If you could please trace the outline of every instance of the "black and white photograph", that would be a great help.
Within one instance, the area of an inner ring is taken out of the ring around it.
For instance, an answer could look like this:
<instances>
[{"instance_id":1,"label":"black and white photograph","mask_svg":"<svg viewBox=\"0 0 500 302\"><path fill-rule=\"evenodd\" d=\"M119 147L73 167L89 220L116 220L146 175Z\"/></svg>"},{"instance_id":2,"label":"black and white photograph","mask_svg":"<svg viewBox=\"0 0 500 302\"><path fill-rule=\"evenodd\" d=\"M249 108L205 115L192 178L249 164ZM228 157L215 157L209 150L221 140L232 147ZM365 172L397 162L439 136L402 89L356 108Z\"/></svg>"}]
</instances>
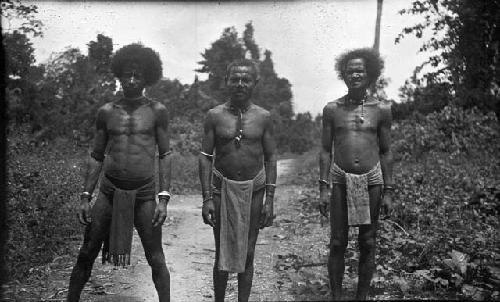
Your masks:
<instances>
[{"instance_id":1,"label":"black and white photograph","mask_svg":"<svg viewBox=\"0 0 500 302\"><path fill-rule=\"evenodd\" d=\"M0 301L114 302L412 300L500 300L500 4L500 0L417 0L141 1L69 1L0 0L3 57L2 160L0 235Z\"/></svg>"}]
</instances>

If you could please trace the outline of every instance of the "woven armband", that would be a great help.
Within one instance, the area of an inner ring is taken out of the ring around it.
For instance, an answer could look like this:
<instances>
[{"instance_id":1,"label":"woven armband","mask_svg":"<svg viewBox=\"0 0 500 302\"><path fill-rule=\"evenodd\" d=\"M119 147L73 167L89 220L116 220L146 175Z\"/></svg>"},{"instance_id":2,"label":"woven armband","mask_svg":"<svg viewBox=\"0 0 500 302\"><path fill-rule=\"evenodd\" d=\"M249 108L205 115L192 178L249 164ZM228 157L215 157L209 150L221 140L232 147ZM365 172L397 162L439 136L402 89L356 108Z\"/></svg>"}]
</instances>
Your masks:
<instances>
[{"instance_id":1,"label":"woven armband","mask_svg":"<svg viewBox=\"0 0 500 302\"><path fill-rule=\"evenodd\" d=\"M213 158L214 155L213 154L209 154L205 152L201 151L200 153L205 156L208 157Z\"/></svg>"},{"instance_id":2,"label":"woven armband","mask_svg":"<svg viewBox=\"0 0 500 302\"><path fill-rule=\"evenodd\" d=\"M95 159L95 160L99 162L103 162L105 158L105 155L103 153L99 153L94 151L93 150L90 154L91 157Z\"/></svg>"},{"instance_id":3,"label":"woven armband","mask_svg":"<svg viewBox=\"0 0 500 302\"><path fill-rule=\"evenodd\" d=\"M159 155L159 159L163 159L164 158L168 155L171 154L172 151L170 150L168 151L163 153Z\"/></svg>"}]
</instances>

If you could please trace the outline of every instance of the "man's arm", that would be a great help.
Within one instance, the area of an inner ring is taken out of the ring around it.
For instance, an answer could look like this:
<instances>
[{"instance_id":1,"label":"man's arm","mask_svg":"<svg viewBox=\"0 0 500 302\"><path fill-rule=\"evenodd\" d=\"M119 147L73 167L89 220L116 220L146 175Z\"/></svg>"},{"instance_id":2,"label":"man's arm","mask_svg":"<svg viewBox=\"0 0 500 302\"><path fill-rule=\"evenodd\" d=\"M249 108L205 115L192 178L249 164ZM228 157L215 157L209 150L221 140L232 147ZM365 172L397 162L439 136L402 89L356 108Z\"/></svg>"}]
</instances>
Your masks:
<instances>
[{"instance_id":1,"label":"man's arm","mask_svg":"<svg viewBox=\"0 0 500 302\"><path fill-rule=\"evenodd\" d=\"M163 104L157 103L155 107L156 123L156 142L158 146L159 160L159 192L158 196L159 202L156 208L153 220L153 227L161 226L165 220L168 212L166 211L167 205L170 199L170 194L168 191L170 187L171 179L171 161L172 161L169 142L170 138L169 133L169 122L167 109Z\"/></svg>"},{"instance_id":2,"label":"man's arm","mask_svg":"<svg viewBox=\"0 0 500 302\"><path fill-rule=\"evenodd\" d=\"M163 104L159 104L157 107L156 117L157 115L156 130L156 141L158 146L159 160L159 191L161 192L169 190L171 181L171 163L172 161L170 147L169 121L167 109Z\"/></svg>"},{"instance_id":3,"label":"man's arm","mask_svg":"<svg viewBox=\"0 0 500 302\"><path fill-rule=\"evenodd\" d=\"M271 226L274 218L274 211L273 207L275 190L276 186L277 172L276 145L274 134L274 126L270 114L267 114L264 127L264 132L262 141L264 154L264 161L266 177L266 195L263 213L265 215L261 215L261 228Z\"/></svg>"},{"instance_id":4,"label":"man's arm","mask_svg":"<svg viewBox=\"0 0 500 302\"><path fill-rule=\"evenodd\" d=\"M212 166L214 158L215 134L215 126L213 112L210 110L207 114L204 124L204 131L202 141L202 146L199 158L199 176L202 189L203 207L202 214L204 222L214 227L215 225L215 211L212 196L212 186L211 182L212 170Z\"/></svg>"},{"instance_id":5,"label":"man's arm","mask_svg":"<svg viewBox=\"0 0 500 302\"><path fill-rule=\"evenodd\" d=\"M329 172L331 164L332 158L331 159L332 151L332 122L333 114L331 109L328 105L323 108L322 122L321 143L321 147L319 155L319 168L320 176L319 180L320 196L320 212L325 216L327 216L327 208L329 197L328 198L329 190Z\"/></svg>"},{"instance_id":6,"label":"man's arm","mask_svg":"<svg viewBox=\"0 0 500 302\"><path fill-rule=\"evenodd\" d=\"M96 128L93 148L88 157L84 181L83 192L81 196L81 201L79 214L79 219L82 224L86 224L90 223L89 208L90 210L89 202L98 180L103 164L105 156L105 152L108 141L108 136L106 126L106 112L105 107L101 107L98 111L96 119Z\"/></svg>"},{"instance_id":7,"label":"man's arm","mask_svg":"<svg viewBox=\"0 0 500 302\"><path fill-rule=\"evenodd\" d=\"M391 104L381 104L381 120L378 128L380 159L382 172L385 186L393 186L394 184L392 177L393 161L393 155L391 149L391 136L390 134L392 121Z\"/></svg>"},{"instance_id":8,"label":"man's arm","mask_svg":"<svg viewBox=\"0 0 500 302\"><path fill-rule=\"evenodd\" d=\"M391 104L381 103L380 106L381 120L378 129L380 161L384 182L384 195L382 205L382 215L390 215L390 211L392 207L392 193L394 189L394 184L392 175L393 165L393 157L391 149L391 136L390 134L392 121Z\"/></svg>"}]
</instances>

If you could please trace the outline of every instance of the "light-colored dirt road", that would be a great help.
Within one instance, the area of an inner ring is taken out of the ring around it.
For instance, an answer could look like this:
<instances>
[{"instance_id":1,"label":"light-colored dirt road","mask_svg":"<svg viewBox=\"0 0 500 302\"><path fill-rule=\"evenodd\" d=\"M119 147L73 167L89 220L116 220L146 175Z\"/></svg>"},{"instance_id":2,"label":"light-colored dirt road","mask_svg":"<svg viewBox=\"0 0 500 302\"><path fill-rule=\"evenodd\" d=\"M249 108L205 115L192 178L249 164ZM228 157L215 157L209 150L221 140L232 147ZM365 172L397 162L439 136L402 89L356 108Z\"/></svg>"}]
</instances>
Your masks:
<instances>
[{"instance_id":1,"label":"light-colored dirt road","mask_svg":"<svg viewBox=\"0 0 500 302\"><path fill-rule=\"evenodd\" d=\"M212 270L215 250L212 229L203 223L201 215L201 195L181 195L174 196L168 206L169 218L167 222L163 227L163 240L165 256L171 277L171 298L172 302L191 301L213 301L212 280ZM157 295L151 277L151 271L145 259L143 250L137 233L134 231L133 248L131 266L126 269L114 269L108 265L103 265L96 263L91 280L87 285L82 296L82 301L107 301L144 302L157 301ZM287 297L275 293L280 291L275 287L275 273L273 269L273 260L279 248L281 238L278 234L277 228L273 226L261 231L257 244L256 252L254 284L250 300L257 301L277 300L283 300ZM286 210L288 197L294 191L285 185L293 166L293 160L279 160L278 165L278 187L276 192L275 211L278 216ZM236 275L232 274L228 284L227 301L235 301L237 294Z\"/></svg>"}]
</instances>

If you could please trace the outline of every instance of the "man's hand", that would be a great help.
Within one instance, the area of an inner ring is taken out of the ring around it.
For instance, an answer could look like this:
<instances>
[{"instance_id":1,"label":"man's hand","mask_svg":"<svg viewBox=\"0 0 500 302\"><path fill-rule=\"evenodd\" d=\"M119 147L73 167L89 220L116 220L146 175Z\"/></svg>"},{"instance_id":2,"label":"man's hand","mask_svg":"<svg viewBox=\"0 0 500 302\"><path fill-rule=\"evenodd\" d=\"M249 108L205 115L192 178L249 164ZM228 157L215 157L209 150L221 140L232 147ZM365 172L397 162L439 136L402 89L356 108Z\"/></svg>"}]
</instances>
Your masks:
<instances>
[{"instance_id":1,"label":"man's hand","mask_svg":"<svg viewBox=\"0 0 500 302\"><path fill-rule=\"evenodd\" d=\"M204 223L210 225L211 227L215 227L216 220L215 215L215 206L213 200L214 199L209 199L203 202L202 211L202 215Z\"/></svg>"},{"instance_id":2,"label":"man's hand","mask_svg":"<svg viewBox=\"0 0 500 302\"><path fill-rule=\"evenodd\" d=\"M392 201L392 193L389 193L385 192L383 196L381 208L381 219L385 219L389 218L392 214L393 210Z\"/></svg>"},{"instance_id":3,"label":"man's hand","mask_svg":"<svg viewBox=\"0 0 500 302\"><path fill-rule=\"evenodd\" d=\"M91 221L90 210L90 204L89 202L90 200L86 198L85 198L83 199L82 199L79 206L78 217L80 223L84 225L88 225Z\"/></svg>"},{"instance_id":4,"label":"man's hand","mask_svg":"<svg viewBox=\"0 0 500 302\"><path fill-rule=\"evenodd\" d=\"M163 198L160 198L158 203L156 206L152 222L153 224L153 228L155 228L162 225L166 219L167 215L167 200Z\"/></svg>"},{"instance_id":5,"label":"man's hand","mask_svg":"<svg viewBox=\"0 0 500 302\"><path fill-rule=\"evenodd\" d=\"M273 212L274 211L273 206L273 200L266 196L266 200L261 212L260 219L260 229L264 229L263 228L272 226L274 218L276 217Z\"/></svg>"},{"instance_id":6,"label":"man's hand","mask_svg":"<svg viewBox=\"0 0 500 302\"><path fill-rule=\"evenodd\" d=\"M322 215L327 218L329 217L329 208L330 202L327 190L322 192L320 192L319 206L319 210Z\"/></svg>"}]
</instances>

